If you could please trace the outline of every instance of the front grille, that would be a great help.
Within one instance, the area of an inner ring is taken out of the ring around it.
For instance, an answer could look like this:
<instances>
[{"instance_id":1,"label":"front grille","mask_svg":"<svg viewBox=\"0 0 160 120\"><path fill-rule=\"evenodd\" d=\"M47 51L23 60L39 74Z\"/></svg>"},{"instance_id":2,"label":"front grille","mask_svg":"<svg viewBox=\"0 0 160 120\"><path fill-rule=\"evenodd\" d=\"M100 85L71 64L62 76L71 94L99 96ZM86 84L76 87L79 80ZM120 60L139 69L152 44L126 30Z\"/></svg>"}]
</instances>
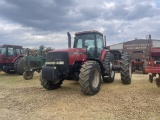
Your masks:
<instances>
[{"instance_id":1,"label":"front grille","mask_svg":"<svg viewBox=\"0 0 160 120\"><path fill-rule=\"evenodd\" d=\"M28 62L24 60L23 64L24 68L24 69L28 69L29 65L28 67Z\"/></svg>"},{"instance_id":2,"label":"front grille","mask_svg":"<svg viewBox=\"0 0 160 120\"><path fill-rule=\"evenodd\" d=\"M41 62L42 61L30 61L30 67L33 68L38 68L36 67L41 68L42 67Z\"/></svg>"},{"instance_id":3,"label":"front grille","mask_svg":"<svg viewBox=\"0 0 160 120\"><path fill-rule=\"evenodd\" d=\"M67 71L69 68L69 57L67 52L49 52L46 57L46 62L53 62L60 61L64 61L64 64L62 65L56 65L60 70L61 71Z\"/></svg>"}]
</instances>

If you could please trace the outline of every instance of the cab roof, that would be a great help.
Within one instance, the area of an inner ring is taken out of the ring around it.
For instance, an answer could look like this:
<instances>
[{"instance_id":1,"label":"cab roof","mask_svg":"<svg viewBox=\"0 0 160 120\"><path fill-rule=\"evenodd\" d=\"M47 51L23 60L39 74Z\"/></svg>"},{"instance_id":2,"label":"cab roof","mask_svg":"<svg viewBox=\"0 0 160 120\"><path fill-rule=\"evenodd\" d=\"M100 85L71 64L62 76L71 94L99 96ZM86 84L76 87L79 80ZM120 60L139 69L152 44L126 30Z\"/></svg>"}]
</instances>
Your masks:
<instances>
[{"instance_id":1,"label":"cab roof","mask_svg":"<svg viewBox=\"0 0 160 120\"><path fill-rule=\"evenodd\" d=\"M92 33L90 34L95 33L96 33L102 36L104 35L100 32L95 30L90 30L92 31L84 31L75 33L75 36L83 34L87 34Z\"/></svg>"},{"instance_id":2,"label":"cab roof","mask_svg":"<svg viewBox=\"0 0 160 120\"><path fill-rule=\"evenodd\" d=\"M17 45L13 45L3 44L5 45L0 45L0 47L13 47L22 48L22 46Z\"/></svg>"}]
</instances>

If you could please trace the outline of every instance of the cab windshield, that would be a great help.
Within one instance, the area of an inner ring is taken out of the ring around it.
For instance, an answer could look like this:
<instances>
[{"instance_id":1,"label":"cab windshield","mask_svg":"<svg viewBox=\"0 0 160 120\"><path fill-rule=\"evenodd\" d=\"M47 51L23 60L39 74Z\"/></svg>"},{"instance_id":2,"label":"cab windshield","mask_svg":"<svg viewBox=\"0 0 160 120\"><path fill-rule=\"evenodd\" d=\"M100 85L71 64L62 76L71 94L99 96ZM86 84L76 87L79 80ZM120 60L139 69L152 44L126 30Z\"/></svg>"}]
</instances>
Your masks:
<instances>
[{"instance_id":1,"label":"cab windshield","mask_svg":"<svg viewBox=\"0 0 160 120\"><path fill-rule=\"evenodd\" d=\"M75 48L86 48L88 50L96 45L93 44L95 44L94 35L95 34L81 34L83 35L79 35L75 37Z\"/></svg>"},{"instance_id":2,"label":"cab windshield","mask_svg":"<svg viewBox=\"0 0 160 120\"><path fill-rule=\"evenodd\" d=\"M94 57L99 58L101 54L101 52L103 49L104 44L103 41L103 36L99 34L94 33L96 34L90 33L92 34L80 34L75 37L74 49L75 48L85 48L87 53L88 58L89 57L96 58Z\"/></svg>"}]
</instances>

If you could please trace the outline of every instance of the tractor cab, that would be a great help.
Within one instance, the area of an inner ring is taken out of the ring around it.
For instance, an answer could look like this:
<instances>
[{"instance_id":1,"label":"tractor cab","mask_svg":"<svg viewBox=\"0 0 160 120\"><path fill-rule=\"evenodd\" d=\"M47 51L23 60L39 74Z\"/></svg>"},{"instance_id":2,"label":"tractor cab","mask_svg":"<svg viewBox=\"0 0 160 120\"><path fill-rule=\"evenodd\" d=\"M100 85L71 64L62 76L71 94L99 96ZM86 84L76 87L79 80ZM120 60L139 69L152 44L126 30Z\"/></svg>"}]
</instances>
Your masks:
<instances>
[{"instance_id":1,"label":"tractor cab","mask_svg":"<svg viewBox=\"0 0 160 120\"><path fill-rule=\"evenodd\" d=\"M1 47L0 45L0 55L4 57L4 59L11 59L11 58L19 55L23 53L23 49L22 46L6 45L2 45Z\"/></svg>"},{"instance_id":2,"label":"tractor cab","mask_svg":"<svg viewBox=\"0 0 160 120\"><path fill-rule=\"evenodd\" d=\"M75 39L74 46L72 47L77 48L82 48L86 49L87 58L100 58L101 52L104 46L103 36L100 32L96 31L83 31L85 32L81 32L75 33Z\"/></svg>"},{"instance_id":3,"label":"tractor cab","mask_svg":"<svg viewBox=\"0 0 160 120\"><path fill-rule=\"evenodd\" d=\"M13 69L13 64L15 59L22 54L23 54L23 50L22 46L8 45L3 45L1 46L0 47L0 69L3 70L7 68L8 70L8 68Z\"/></svg>"}]
</instances>

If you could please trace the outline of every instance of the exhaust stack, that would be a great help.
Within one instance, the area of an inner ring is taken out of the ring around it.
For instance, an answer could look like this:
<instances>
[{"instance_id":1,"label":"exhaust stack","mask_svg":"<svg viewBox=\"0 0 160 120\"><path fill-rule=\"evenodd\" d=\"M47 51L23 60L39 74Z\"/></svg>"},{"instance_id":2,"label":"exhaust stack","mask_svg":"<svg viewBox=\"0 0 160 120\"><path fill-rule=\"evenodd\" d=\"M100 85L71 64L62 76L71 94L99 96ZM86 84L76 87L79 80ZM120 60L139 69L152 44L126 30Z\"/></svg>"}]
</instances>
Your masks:
<instances>
[{"instance_id":1,"label":"exhaust stack","mask_svg":"<svg viewBox=\"0 0 160 120\"><path fill-rule=\"evenodd\" d=\"M71 35L68 31L67 33L68 39L68 48L71 48Z\"/></svg>"},{"instance_id":2,"label":"exhaust stack","mask_svg":"<svg viewBox=\"0 0 160 120\"><path fill-rule=\"evenodd\" d=\"M104 44L106 48L106 36L104 36Z\"/></svg>"}]
</instances>

